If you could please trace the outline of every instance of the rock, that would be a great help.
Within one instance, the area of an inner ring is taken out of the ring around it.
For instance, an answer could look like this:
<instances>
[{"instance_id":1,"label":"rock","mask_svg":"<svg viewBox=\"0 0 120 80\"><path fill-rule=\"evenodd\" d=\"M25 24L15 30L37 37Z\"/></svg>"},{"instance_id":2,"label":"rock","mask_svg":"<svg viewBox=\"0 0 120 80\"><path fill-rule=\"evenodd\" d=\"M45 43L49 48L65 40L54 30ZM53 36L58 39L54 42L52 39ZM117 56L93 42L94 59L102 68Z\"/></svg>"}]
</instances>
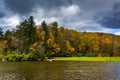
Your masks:
<instances>
[{"instance_id":1,"label":"rock","mask_svg":"<svg viewBox=\"0 0 120 80\"><path fill-rule=\"evenodd\" d=\"M9 62L4 58L2 58L2 62Z\"/></svg>"}]
</instances>

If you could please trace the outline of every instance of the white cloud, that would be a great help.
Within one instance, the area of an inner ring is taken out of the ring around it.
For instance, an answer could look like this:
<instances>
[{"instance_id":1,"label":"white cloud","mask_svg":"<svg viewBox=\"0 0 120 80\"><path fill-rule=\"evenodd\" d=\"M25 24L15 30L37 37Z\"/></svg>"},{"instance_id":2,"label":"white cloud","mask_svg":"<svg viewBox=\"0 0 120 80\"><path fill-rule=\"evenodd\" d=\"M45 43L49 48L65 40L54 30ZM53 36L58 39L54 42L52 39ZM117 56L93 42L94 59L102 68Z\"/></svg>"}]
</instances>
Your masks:
<instances>
[{"instance_id":1,"label":"white cloud","mask_svg":"<svg viewBox=\"0 0 120 80\"><path fill-rule=\"evenodd\" d=\"M14 15L16 16L13 16L7 19L5 19L7 24L10 26L13 26L14 27L20 23L20 17L19 19L18 15Z\"/></svg>"},{"instance_id":2,"label":"white cloud","mask_svg":"<svg viewBox=\"0 0 120 80\"><path fill-rule=\"evenodd\" d=\"M59 19L59 17L55 17L55 14L59 13L55 10L51 10L51 11L46 13L46 11L41 8L34 8L32 13L30 15L34 16L34 18L36 25L41 25L41 22L45 20L48 24L49 24L55 21L59 22L60 17Z\"/></svg>"},{"instance_id":3,"label":"white cloud","mask_svg":"<svg viewBox=\"0 0 120 80\"><path fill-rule=\"evenodd\" d=\"M43 9L39 8L34 8L31 14L29 15L32 15L38 18L41 17L45 16L45 11Z\"/></svg>"},{"instance_id":4,"label":"white cloud","mask_svg":"<svg viewBox=\"0 0 120 80\"><path fill-rule=\"evenodd\" d=\"M64 23L65 27L79 31L83 31L92 32L103 32L107 33L105 32L109 33L110 31L110 29L103 27L98 23L94 22L96 21L88 20L89 21L84 20L80 20L78 21L74 22L76 21L72 22L70 22L66 24L65 25Z\"/></svg>"},{"instance_id":5,"label":"white cloud","mask_svg":"<svg viewBox=\"0 0 120 80\"><path fill-rule=\"evenodd\" d=\"M61 7L60 11L58 10L59 11L55 10L49 10L51 11L46 13L46 11L40 8L35 8L33 13L30 14L34 16L36 25L41 25L41 22L45 20L48 24L53 23L51 22L57 21L60 26L63 26L67 28L72 29L79 31L83 31L96 32L109 32L109 29L105 28L103 28L100 24L95 22L95 21L91 19L77 18L78 17L75 17L79 15L75 15L80 12L80 8L79 10L78 6L74 5L70 5L72 6L65 7ZM74 17L76 18L73 18Z\"/></svg>"},{"instance_id":6,"label":"white cloud","mask_svg":"<svg viewBox=\"0 0 120 80\"><path fill-rule=\"evenodd\" d=\"M61 10L60 11L62 15L67 16L71 16L75 15L80 12L80 10L78 6L76 5L70 5L72 6L65 7L61 7Z\"/></svg>"},{"instance_id":7,"label":"white cloud","mask_svg":"<svg viewBox=\"0 0 120 80\"><path fill-rule=\"evenodd\" d=\"M45 20L48 24L49 24L56 21L59 22L60 22L60 19L55 17L47 17L45 18L37 19L36 17L35 21L36 25L41 25L41 22Z\"/></svg>"},{"instance_id":8,"label":"white cloud","mask_svg":"<svg viewBox=\"0 0 120 80\"><path fill-rule=\"evenodd\" d=\"M10 30L16 27L16 25L19 25L21 19L20 19L18 15L16 15L9 17L5 17L1 19L0 18L0 22L2 22L2 24L0 25L4 30L5 31L9 29Z\"/></svg>"}]
</instances>

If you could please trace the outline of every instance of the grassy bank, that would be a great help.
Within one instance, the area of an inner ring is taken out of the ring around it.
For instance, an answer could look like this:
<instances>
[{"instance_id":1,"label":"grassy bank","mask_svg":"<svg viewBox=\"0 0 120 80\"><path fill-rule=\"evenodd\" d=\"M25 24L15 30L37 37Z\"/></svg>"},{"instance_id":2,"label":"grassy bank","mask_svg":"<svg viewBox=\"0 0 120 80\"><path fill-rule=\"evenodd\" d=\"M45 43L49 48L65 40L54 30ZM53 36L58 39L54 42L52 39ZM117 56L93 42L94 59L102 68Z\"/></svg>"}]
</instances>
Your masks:
<instances>
[{"instance_id":1,"label":"grassy bank","mask_svg":"<svg viewBox=\"0 0 120 80\"><path fill-rule=\"evenodd\" d=\"M59 61L100 61L107 62L105 61L112 62L120 62L120 57L56 57L52 60Z\"/></svg>"}]
</instances>

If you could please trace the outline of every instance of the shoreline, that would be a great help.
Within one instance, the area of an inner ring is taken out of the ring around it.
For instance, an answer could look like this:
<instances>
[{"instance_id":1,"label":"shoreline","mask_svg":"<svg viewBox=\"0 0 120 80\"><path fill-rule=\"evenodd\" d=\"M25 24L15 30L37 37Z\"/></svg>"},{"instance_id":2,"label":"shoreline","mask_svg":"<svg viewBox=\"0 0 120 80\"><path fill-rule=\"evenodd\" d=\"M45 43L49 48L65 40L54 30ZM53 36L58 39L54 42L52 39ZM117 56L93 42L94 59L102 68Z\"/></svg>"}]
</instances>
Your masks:
<instances>
[{"instance_id":1,"label":"shoreline","mask_svg":"<svg viewBox=\"0 0 120 80\"><path fill-rule=\"evenodd\" d=\"M53 57L50 59L46 58L42 60L40 59L35 61L45 61L49 62L60 61L77 61L90 62L120 62L120 57ZM30 61L26 61L28 60L24 61L10 61L4 60L0 60L0 62L32 62L35 60L31 61L33 60Z\"/></svg>"},{"instance_id":2,"label":"shoreline","mask_svg":"<svg viewBox=\"0 0 120 80\"><path fill-rule=\"evenodd\" d=\"M93 62L91 61L96 62L120 62L120 57L55 57L54 56L53 61L90 61Z\"/></svg>"}]
</instances>

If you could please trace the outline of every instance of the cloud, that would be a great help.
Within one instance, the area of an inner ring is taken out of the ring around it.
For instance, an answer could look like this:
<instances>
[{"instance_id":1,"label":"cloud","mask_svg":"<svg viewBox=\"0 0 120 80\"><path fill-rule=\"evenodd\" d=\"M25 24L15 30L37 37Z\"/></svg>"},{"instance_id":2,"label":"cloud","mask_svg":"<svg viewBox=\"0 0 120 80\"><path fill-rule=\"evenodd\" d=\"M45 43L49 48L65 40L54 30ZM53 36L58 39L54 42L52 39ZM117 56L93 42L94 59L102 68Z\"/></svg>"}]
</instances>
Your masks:
<instances>
[{"instance_id":1,"label":"cloud","mask_svg":"<svg viewBox=\"0 0 120 80\"><path fill-rule=\"evenodd\" d=\"M34 0L36 1L32 0L26 0L28 1L24 0L4 0L4 2L7 7L14 12L22 15L26 15L31 13L33 9L33 8L38 7L40 7L46 10L54 9L55 8L59 8L60 6L64 6L65 4L65 6L69 4L71 2L68 0L63 1L65 0Z\"/></svg>"},{"instance_id":2,"label":"cloud","mask_svg":"<svg viewBox=\"0 0 120 80\"><path fill-rule=\"evenodd\" d=\"M20 23L19 18L16 14L15 16L13 16L7 19L5 19L6 23L10 24L8 25L11 26L15 26L19 24Z\"/></svg>"},{"instance_id":3,"label":"cloud","mask_svg":"<svg viewBox=\"0 0 120 80\"><path fill-rule=\"evenodd\" d=\"M4 9L4 5L3 1L0 1L0 18L1 18L5 17L6 13L5 15Z\"/></svg>"},{"instance_id":4,"label":"cloud","mask_svg":"<svg viewBox=\"0 0 120 80\"><path fill-rule=\"evenodd\" d=\"M34 7L34 3L30 0L29 1L21 0L4 0L5 6L9 9L15 13L25 15L26 13L26 15L30 13L32 11L32 7Z\"/></svg>"},{"instance_id":5,"label":"cloud","mask_svg":"<svg viewBox=\"0 0 120 80\"><path fill-rule=\"evenodd\" d=\"M79 7L75 5L70 5L72 6L65 7L61 7L61 14L65 16L73 16L80 12L80 11Z\"/></svg>"},{"instance_id":6,"label":"cloud","mask_svg":"<svg viewBox=\"0 0 120 80\"><path fill-rule=\"evenodd\" d=\"M114 3L113 10L111 12L107 13L105 14L107 15L102 16L102 18L100 20L98 19L103 26L107 28L116 29L120 29L120 3L116 3L115 5Z\"/></svg>"},{"instance_id":7,"label":"cloud","mask_svg":"<svg viewBox=\"0 0 120 80\"><path fill-rule=\"evenodd\" d=\"M5 17L5 13L0 11L0 18L1 18Z\"/></svg>"},{"instance_id":8,"label":"cloud","mask_svg":"<svg viewBox=\"0 0 120 80\"><path fill-rule=\"evenodd\" d=\"M7 17L0 19L1 24L0 27L2 27L4 30L5 32L8 28L10 30L14 28L16 28L14 27L20 23L20 17L17 15L15 15L8 18L9 17Z\"/></svg>"},{"instance_id":9,"label":"cloud","mask_svg":"<svg viewBox=\"0 0 120 80\"><path fill-rule=\"evenodd\" d=\"M119 25L120 25L119 20L120 22L119 3L120 1L118 0L26 0L1 0L0 3L0 10L1 8L0 15L0 24L2 25L14 27L19 21L26 19L30 16L34 16L36 24L39 25L45 19L48 24L55 21L57 21L58 22L60 26L64 26L67 28L73 29L79 31L88 31L109 32L113 30L114 29L120 29ZM6 13L5 14L5 15L2 14ZM13 20L10 19L12 18ZM116 6L117 4L117 8ZM8 17L8 21L7 19ZM17 22L14 22L15 21ZM6 24L8 25L5 25Z\"/></svg>"}]
</instances>

